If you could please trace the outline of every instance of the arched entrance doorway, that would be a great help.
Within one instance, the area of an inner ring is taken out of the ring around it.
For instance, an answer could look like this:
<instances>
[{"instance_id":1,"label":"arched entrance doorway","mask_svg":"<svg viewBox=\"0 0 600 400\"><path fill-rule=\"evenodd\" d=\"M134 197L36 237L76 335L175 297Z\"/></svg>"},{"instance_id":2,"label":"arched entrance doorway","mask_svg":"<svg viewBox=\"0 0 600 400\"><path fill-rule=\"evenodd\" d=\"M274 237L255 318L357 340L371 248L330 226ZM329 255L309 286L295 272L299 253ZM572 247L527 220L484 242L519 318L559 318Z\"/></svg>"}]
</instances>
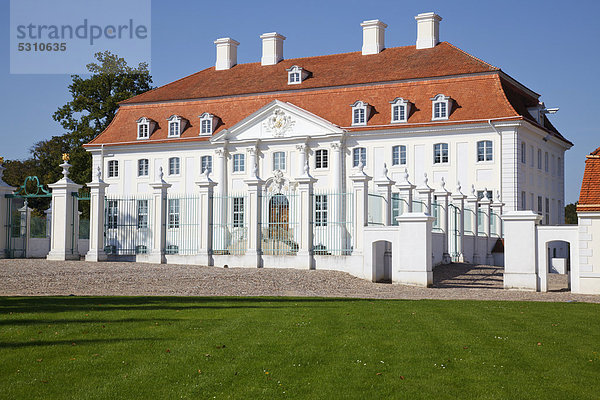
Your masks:
<instances>
[{"instance_id":1,"label":"arched entrance doorway","mask_svg":"<svg viewBox=\"0 0 600 400\"><path fill-rule=\"evenodd\" d=\"M269 202L269 236L273 238L273 234L280 237L289 230L289 202L286 196L280 193L279 193L272 196Z\"/></svg>"}]
</instances>

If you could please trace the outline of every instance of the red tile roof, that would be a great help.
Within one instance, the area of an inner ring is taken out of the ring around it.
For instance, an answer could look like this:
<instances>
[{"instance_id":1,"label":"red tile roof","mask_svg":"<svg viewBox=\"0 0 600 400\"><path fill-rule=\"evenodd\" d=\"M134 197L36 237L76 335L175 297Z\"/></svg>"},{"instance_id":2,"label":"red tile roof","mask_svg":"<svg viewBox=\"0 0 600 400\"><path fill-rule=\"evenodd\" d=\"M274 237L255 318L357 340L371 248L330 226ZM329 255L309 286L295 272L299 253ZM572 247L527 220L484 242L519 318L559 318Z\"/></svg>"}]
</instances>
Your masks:
<instances>
[{"instance_id":1,"label":"red tile roof","mask_svg":"<svg viewBox=\"0 0 600 400\"><path fill-rule=\"evenodd\" d=\"M502 76L500 70L445 42L431 49L416 50L414 46L387 49L376 55L363 56L360 52L286 60L272 66L262 66L258 63L236 65L229 70L217 71L212 67L122 102L118 113L105 131L85 146L112 145L139 143L157 143L177 141L205 141L210 138L199 136L199 116L205 112L213 114L221 120L214 133L230 128L243 119L274 100L288 102L315 114L349 131L358 130L383 129L445 124L482 122L491 119L526 119L534 123L526 108L538 104L536 95L517 87ZM431 122L431 98L440 93L452 97L454 104L448 122ZM390 125L390 101L399 96L413 103L407 124ZM351 106L357 100L362 100L374 107L367 127L351 128ZM175 113L190 121L180 138L167 139L167 118ZM312 73L301 85L288 85L286 68L296 64ZM148 140L137 140L137 120L144 115L158 123ZM549 124L543 128L569 143Z\"/></svg>"},{"instance_id":2,"label":"red tile roof","mask_svg":"<svg viewBox=\"0 0 600 400\"><path fill-rule=\"evenodd\" d=\"M600 147L586 157L585 170L581 188L577 211L580 212L596 212L600 211Z\"/></svg>"}]
</instances>

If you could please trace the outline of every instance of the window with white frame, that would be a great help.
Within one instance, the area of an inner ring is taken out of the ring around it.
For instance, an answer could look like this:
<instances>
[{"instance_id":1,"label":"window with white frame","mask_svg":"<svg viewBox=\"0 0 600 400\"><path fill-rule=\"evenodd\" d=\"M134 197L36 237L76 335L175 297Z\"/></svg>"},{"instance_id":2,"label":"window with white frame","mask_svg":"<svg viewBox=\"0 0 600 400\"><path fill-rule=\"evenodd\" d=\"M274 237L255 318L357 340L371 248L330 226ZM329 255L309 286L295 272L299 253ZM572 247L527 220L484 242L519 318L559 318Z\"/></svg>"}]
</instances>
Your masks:
<instances>
[{"instance_id":1,"label":"window with white frame","mask_svg":"<svg viewBox=\"0 0 600 400\"><path fill-rule=\"evenodd\" d=\"M447 120L449 116L451 103L451 98L442 94L439 94L430 100L432 100L432 120Z\"/></svg>"},{"instance_id":2,"label":"window with white frame","mask_svg":"<svg viewBox=\"0 0 600 400\"><path fill-rule=\"evenodd\" d=\"M207 113L203 113L200 117L200 135L212 135L212 134L214 130L214 126L215 116L211 114Z\"/></svg>"},{"instance_id":3,"label":"window with white frame","mask_svg":"<svg viewBox=\"0 0 600 400\"><path fill-rule=\"evenodd\" d=\"M542 215L543 211L543 200L542 196L538 196L537 198L538 208L537 206L537 211L539 215Z\"/></svg>"},{"instance_id":4,"label":"window with white frame","mask_svg":"<svg viewBox=\"0 0 600 400\"><path fill-rule=\"evenodd\" d=\"M176 229L180 227L180 204L179 199L168 199L168 229Z\"/></svg>"},{"instance_id":5,"label":"window with white frame","mask_svg":"<svg viewBox=\"0 0 600 400\"><path fill-rule=\"evenodd\" d=\"M538 169L542 170L542 153L541 149L538 149L537 153L538 163Z\"/></svg>"},{"instance_id":6,"label":"window with white frame","mask_svg":"<svg viewBox=\"0 0 600 400\"><path fill-rule=\"evenodd\" d=\"M244 172L245 170L245 155L243 154L234 154L233 157L233 172Z\"/></svg>"},{"instance_id":7,"label":"window with white frame","mask_svg":"<svg viewBox=\"0 0 600 400\"><path fill-rule=\"evenodd\" d=\"M367 123L369 116L369 104L361 101L357 101L351 105L352 109L352 126L363 126L367 125Z\"/></svg>"},{"instance_id":8,"label":"window with white frame","mask_svg":"<svg viewBox=\"0 0 600 400\"><path fill-rule=\"evenodd\" d=\"M315 151L315 169L324 169L328 168L328 150L324 149L320 149Z\"/></svg>"},{"instance_id":9,"label":"window with white frame","mask_svg":"<svg viewBox=\"0 0 600 400\"><path fill-rule=\"evenodd\" d=\"M391 101L391 123L396 123L407 122L409 111L410 113L410 103L402 98L397 98Z\"/></svg>"},{"instance_id":10,"label":"window with white frame","mask_svg":"<svg viewBox=\"0 0 600 400\"><path fill-rule=\"evenodd\" d=\"M545 198L545 213L544 217L545 221L545 225L549 225L550 223L550 202L549 198Z\"/></svg>"},{"instance_id":11,"label":"window with white frame","mask_svg":"<svg viewBox=\"0 0 600 400\"><path fill-rule=\"evenodd\" d=\"M176 116L172 116L169 120L168 125L168 137L179 137L181 132L181 120L180 118Z\"/></svg>"},{"instance_id":12,"label":"window with white frame","mask_svg":"<svg viewBox=\"0 0 600 400\"><path fill-rule=\"evenodd\" d=\"M525 142L521 142L521 162L524 164L526 164L526 144Z\"/></svg>"},{"instance_id":13,"label":"window with white frame","mask_svg":"<svg viewBox=\"0 0 600 400\"><path fill-rule=\"evenodd\" d=\"M328 218L327 214L328 208L328 200L327 195L315 195L315 226L327 226Z\"/></svg>"},{"instance_id":14,"label":"window with white frame","mask_svg":"<svg viewBox=\"0 0 600 400\"><path fill-rule=\"evenodd\" d=\"M286 168L286 156L285 152L277 152L273 153L273 171L280 170L284 171Z\"/></svg>"},{"instance_id":15,"label":"window with white frame","mask_svg":"<svg viewBox=\"0 0 600 400\"><path fill-rule=\"evenodd\" d=\"M526 210L527 208L526 197L526 193L527 192L523 191L521 193L521 210Z\"/></svg>"},{"instance_id":16,"label":"window with white frame","mask_svg":"<svg viewBox=\"0 0 600 400\"><path fill-rule=\"evenodd\" d=\"M549 156L548 152L545 152L544 157L544 168L545 172L549 172Z\"/></svg>"},{"instance_id":17,"label":"window with white frame","mask_svg":"<svg viewBox=\"0 0 600 400\"><path fill-rule=\"evenodd\" d=\"M288 84L299 84L302 82L303 74L302 68L299 67L294 65L288 69L287 68L288 76Z\"/></svg>"},{"instance_id":18,"label":"window with white frame","mask_svg":"<svg viewBox=\"0 0 600 400\"><path fill-rule=\"evenodd\" d=\"M118 161L116 160L110 160L112 161L108 161L108 177L110 178L114 177L118 177L119 175Z\"/></svg>"},{"instance_id":19,"label":"window with white frame","mask_svg":"<svg viewBox=\"0 0 600 400\"><path fill-rule=\"evenodd\" d=\"M233 213L232 217L233 221L233 227L244 227L244 197L233 197Z\"/></svg>"},{"instance_id":20,"label":"window with white frame","mask_svg":"<svg viewBox=\"0 0 600 400\"><path fill-rule=\"evenodd\" d=\"M148 228L148 200L137 200L137 228L140 229L144 229Z\"/></svg>"},{"instance_id":21,"label":"window with white frame","mask_svg":"<svg viewBox=\"0 0 600 400\"><path fill-rule=\"evenodd\" d=\"M209 171L207 172L212 173L212 156L208 155L201 157L201 173L204 173L205 171Z\"/></svg>"},{"instance_id":22,"label":"window with white frame","mask_svg":"<svg viewBox=\"0 0 600 400\"><path fill-rule=\"evenodd\" d=\"M139 159L138 162L138 176L140 177L149 175L149 160L147 159Z\"/></svg>"},{"instance_id":23,"label":"window with white frame","mask_svg":"<svg viewBox=\"0 0 600 400\"><path fill-rule=\"evenodd\" d=\"M405 165L407 164L406 157L406 147L407 146L403 145L392 146L392 165Z\"/></svg>"},{"instance_id":24,"label":"window with white frame","mask_svg":"<svg viewBox=\"0 0 600 400\"><path fill-rule=\"evenodd\" d=\"M447 163L449 162L449 153L448 144L446 143L437 143L439 144L434 144L434 155L433 153L434 164Z\"/></svg>"},{"instance_id":25,"label":"window with white frame","mask_svg":"<svg viewBox=\"0 0 600 400\"><path fill-rule=\"evenodd\" d=\"M484 141L481 141L477 142L477 161L479 162L488 161L492 161L493 159L493 145L492 141L486 141L488 140Z\"/></svg>"},{"instance_id":26,"label":"window with white frame","mask_svg":"<svg viewBox=\"0 0 600 400\"><path fill-rule=\"evenodd\" d=\"M362 163L363 167L366 166L367 159L366 148L360 147L353 149L353 167L357 167Z\"/></svg>"},{"instance_id":27,"label":"window with white frame","mask_svg":"<svg viewBox=\"0 0 600 400\"><path fill-rule=\"evenodd\" d=\"M534 165L534 148L531 144L530 146L530 167L533 167Z\"/></svg>"},{"instance_id":28,"label":"window with white frame","mask_svg":"<svg viewBox=\"0 0 600 400\"><path fill-rule=\"evenodd\" d=\"M172 157L170 158L169 159L169 175L179 175L180 173L180 158L178 157Z\"/></svg>"},{"instance_id":29,"label":"window with white frame","mask_svg":"<svg viewBox=\"0 0 600 400\"><path fill-rule=\"evenodd\" d=\"M148 118L142 117L137 122L138 131L137 132L137 138L140 139L147 139L149 138L150 128L150 122Z\"/></svg>"},{"instance_id":30,"label":"window with white frame","mask_svg":"<svg viewBox=\"0 0 600 400\"><path fill-rule=\"evenodd\" d=\"M106 215L107 215L106 225L108 229L116 229L118 225L118 201L116 200L108 200L107 203L107 211Z\"/></svg>"}]
</instances>

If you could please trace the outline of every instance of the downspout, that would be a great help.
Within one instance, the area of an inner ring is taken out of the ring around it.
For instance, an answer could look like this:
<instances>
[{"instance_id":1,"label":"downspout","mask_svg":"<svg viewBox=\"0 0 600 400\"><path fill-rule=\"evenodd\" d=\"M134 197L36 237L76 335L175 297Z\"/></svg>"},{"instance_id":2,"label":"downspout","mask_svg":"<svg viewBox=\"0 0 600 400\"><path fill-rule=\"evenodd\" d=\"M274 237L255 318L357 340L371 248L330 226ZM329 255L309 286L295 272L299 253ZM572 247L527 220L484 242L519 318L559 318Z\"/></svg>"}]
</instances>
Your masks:
<instances>
[{"instance_id":1,"label":"downspout","mask_svg":"<svg viewBox=\"0 0 600 400\"><path fill-rule=\"evenodd\" d=\"M104 144L101 144L100 158L100 162L101 174L103 180L105 178L104 171ZM92 170L92 179L93 177L94 172Z\"/></svg>"},{"instance_id":2,"label":"downspout","mask_svg":"<svg viewBox=\"0 0 600 400\"><path fill-rule=\"evenodd\" d=\"M498 130L493 123L491 119L488 119L488 123L493 130L499 135L500 141L500 146L499 157L500 165L499 163L500 169L499 190L501 198L501 202L503 199L503 187L502 183L503 179L502 175L503 171L503 164L502 159L503 161L502 153L503 155L502 138L502 134ZM492 196L493 198L493 193Z\"/></svg>"}]
</instances>

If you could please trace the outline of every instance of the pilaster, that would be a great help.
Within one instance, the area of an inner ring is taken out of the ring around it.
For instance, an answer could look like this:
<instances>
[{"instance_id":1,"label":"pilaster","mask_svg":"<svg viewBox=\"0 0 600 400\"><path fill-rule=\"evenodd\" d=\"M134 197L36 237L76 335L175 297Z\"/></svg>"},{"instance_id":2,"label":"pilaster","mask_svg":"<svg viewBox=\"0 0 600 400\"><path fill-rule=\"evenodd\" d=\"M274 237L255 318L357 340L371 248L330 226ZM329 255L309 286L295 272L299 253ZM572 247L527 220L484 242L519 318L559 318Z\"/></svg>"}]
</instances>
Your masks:
<instances>
[{"instance_id":1,"label":"pilaster","mask_svg":"<svg viewBox=\"0 0 600 400\"><path fill-rule=\"evenodd\" d=\"M150 187L153 189L152 196L154 218L152 220L153 226L152 233L152 248L147 258L147 262L160 264L166 262L165 252L166 240L167 197L168 190L172 185L163 180L164 173L161 166L159 169L159 178L157 182L150 183Z\"/></svg>"},{"instance_id":2,"label":"pilaster","mask_svg":"<svg viewBox=\"0 0 600 400\"><path fill-rule=\"evenodd\" d=\"M86 261L93 262L103 261L107 259L107 255L104 251L104 238L105 216L104 202L105 200L105 190L109 185L102 180L101 173L101 169L99 165L92 181L86 185L90 190L90 228L89 249L85 257Z\"/></svg>"},{"instance_id":3,"label":"pilaster","mask_svg":"<svg viewBox=\"0 0 600 400\"><path fill-rule=\"evenodd\" d=\"M350 178L352 181L353 186L354 208L355 215L354 224L354 254L362 254L364 228L368 223L368 183L372 178L364 172L364 165L361 163L355 173Z\"/></svg>"}]
</instances>

